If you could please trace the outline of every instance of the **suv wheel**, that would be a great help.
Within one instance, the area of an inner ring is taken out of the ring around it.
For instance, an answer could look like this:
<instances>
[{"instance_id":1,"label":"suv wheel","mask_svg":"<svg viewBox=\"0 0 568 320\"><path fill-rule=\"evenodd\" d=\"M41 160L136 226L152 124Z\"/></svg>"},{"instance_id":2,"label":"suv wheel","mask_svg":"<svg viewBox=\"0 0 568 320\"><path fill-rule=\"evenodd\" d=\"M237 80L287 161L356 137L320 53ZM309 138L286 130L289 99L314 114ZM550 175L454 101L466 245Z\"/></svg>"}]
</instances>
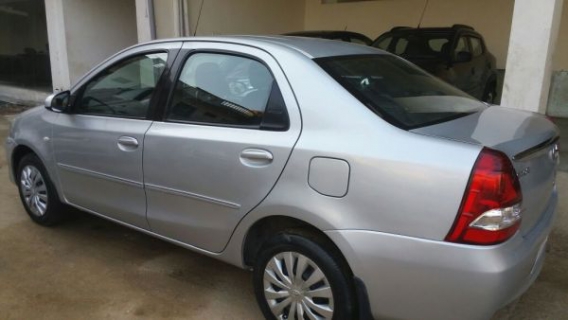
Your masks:
<instances>
[{"instance_id":1,"label":"suv wheel","mask_svg":"<svg viewBox=\"0 0 568 320\"><path fill-rule=\"evenodd\" d=\"M496 84L492 82L487 84L484 90L483 98L482 100L487 103L492 104L494 104L497 97L496 86Z\"/></svg>"},{"instance_id":2,"label":"suv wheel","mask_svg":"<svg viewBox=\"0 0 568 320\"><path fill-rule=\"evenodd\" d=\"M65 207L60 201L46 170L41 161L35 154L27 154L18 164L17 180L19 189L20 198L28 214L33 221L41 225L50 226L60 221L64 216Z\"/></svg>"},{"instance_id":3,"label":"suv wheel","mask_svg":"<svg viewBox=\"0 0 568 320\"><path fill-rule=\"evenodd\" d=\"M351 279L350 273L342 264L342 258L335 251L319 241L295 234L279 234L271 239L263 248L255 264L253 278L256 298L266 319L288 319L292 320L317 319L353 319L355 309L353 285Z\"/></svg>"}]
</instances>

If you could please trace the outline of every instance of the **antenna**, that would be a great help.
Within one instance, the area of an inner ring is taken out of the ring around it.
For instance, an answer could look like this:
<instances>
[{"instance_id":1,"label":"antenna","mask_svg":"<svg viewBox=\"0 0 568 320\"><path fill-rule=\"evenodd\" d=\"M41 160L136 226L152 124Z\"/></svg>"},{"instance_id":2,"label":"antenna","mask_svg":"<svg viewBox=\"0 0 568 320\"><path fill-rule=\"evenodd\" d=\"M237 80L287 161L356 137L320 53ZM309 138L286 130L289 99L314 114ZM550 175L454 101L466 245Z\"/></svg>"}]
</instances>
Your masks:
<instances>
[{"instance_id":1,"label":"antenna","mask_svg":"<svg viewBox=\"0 0 568 320\"><path fill-rule=\"evenodd\" d=\"M200 20L202 13L203 8L205 0L202 0L200 7L200 8L197 21L194 32L193 36L195 37L197 33Z\"/></svg>"},{"instance_id":2,"label":"antenna","mask_svg":"<svg viewBox=\"0 0 568 320\"><path fill-rule=\"evenodd\" d=\"M429 2L429 0L426 0L425 3L417 28L420 28L424 18Z\"/></svg>"}]
</instances>

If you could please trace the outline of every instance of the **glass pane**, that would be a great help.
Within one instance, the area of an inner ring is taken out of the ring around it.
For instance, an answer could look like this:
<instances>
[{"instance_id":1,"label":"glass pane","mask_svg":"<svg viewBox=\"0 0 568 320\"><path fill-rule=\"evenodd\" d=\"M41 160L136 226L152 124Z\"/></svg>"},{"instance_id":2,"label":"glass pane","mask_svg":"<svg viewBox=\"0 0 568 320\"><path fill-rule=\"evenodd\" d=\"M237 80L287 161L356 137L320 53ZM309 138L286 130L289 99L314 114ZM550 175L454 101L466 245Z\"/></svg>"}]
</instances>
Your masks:
<instances>
[{"instance_id":1,"label":"glass pane","mask_svg":"<svg viewBox=\"0 0 568 320\"><path fill-rule=\"evenodd\" d=\"M167 57L167 53L156 53L137 56L123 61L103 71L96 77L86 84L85 90L82 96L81 101L77 103L76 108L77 113L133 118L145 118L148 110L152 94L162 73L166 66Z\"/></svg>"},{"instance_id":2,"label":"glass pane","mask_svg":"<svg viewBox=\"0 0 568 320\"><path fill-rule=\"evenodd\" d=\"M476 38L470 38L472 47L472 52L474 56L479 56L483 54L483 47L480 39Z\"/></svg>"},{"instance_id":3,"label":"glass pane","mask_svg":"<svg viewBox=\"0 0 568 320\"><path fill-rule=\"evenodd\" d=\"M315 59L321 66L352 94L386 120L404 129L414 128L457 118L475 112L484 108L484 104L446 83L428 74L411 64L397 57L385 55L347 56Z\"/></svg>"},{"instance_id":4,"label":"glass pane","mask_svg":"<svg viewBox=\"0 0 568 320\"><path fill-rule=\"evenodd\" d=\"M388 50L389 47L391 43L393 38L391 37L389 37L382 40L377 44L376 43L376 47L381 49L384 50Z\"/></svg>"},{"instance_id":5,"label":"glass pane","mask_svg":"<svg viewBox=\"0 0 568 320\"><path fill-rule=\"evenodd\" d=\"M438 53L443 53L447 52L449 43L449 40L445 38L433 38L428 41L428 44L431 51Z\"/></svg>"},{"instance_id":6,"label":"glass pane","mask_svg":"<svg viewBox=\"0 0 568 320\"><path fill-rule=\"evenodd\" d=\"M268 69L258 61L233 55L201 53L192 55L187 61L177 82L170 112L168 116L170 120L248 126L259 126L262 120L273 84L274 80Z\"/></svg>"},{"instance_id":7,"label":"glass pane","mask_svg":"<svg viewBox=\"0 0 568 320\"><path fill-rule=\"evenodd\" d=\"M50 92L52 91L51 73L44 1L38 0L22 0L18 1L0 1L0 84Z\"/></svg>"},{"instance_id":8,"label":"glass pane","mask_svg":"<svg viewBox=\"0 0 568 320\"><path fill-rule=\"evenodd\" d=\"M456 52L456 54L460 52L469 52L469 49L467 45L467 41L466 38L463 37L459 39L455 52Z\"/></svg>"}]
</instances>

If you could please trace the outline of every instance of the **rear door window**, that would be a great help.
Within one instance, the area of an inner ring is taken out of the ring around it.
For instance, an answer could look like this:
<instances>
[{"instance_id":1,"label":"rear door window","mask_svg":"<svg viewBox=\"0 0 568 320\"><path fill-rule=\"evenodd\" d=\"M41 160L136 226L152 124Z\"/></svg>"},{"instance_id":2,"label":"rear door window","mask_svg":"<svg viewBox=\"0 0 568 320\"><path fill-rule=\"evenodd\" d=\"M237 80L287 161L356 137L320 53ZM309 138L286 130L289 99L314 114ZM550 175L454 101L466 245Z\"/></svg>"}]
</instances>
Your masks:
<instances>
[{"instance_id":1,"label":"rear door window","mask_svg":"<svg viewBox=\"0 0 568 320\"><path fill-rule=\"evenodd\" d=\"M176 83L170 108L166 119L172 121L256 128L269 128L273 130L283 130L287 128L288 122L287 114L279 88L269 69L263 63L251 58L235 55L220 53L197 53L190 56L187 60Z\"/></svg>"}]
</instances>

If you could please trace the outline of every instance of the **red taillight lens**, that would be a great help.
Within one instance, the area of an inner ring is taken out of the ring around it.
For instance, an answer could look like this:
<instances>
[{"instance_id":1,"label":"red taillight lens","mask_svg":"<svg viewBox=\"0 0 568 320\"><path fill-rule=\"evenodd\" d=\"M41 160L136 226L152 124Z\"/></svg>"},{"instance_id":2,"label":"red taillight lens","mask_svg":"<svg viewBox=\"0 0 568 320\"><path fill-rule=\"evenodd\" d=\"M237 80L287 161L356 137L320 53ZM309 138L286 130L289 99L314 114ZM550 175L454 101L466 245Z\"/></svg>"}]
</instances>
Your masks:
<instances>
[{"instance_id":1,"label":"red taillight lens","mask_svg":"<svg viewBox=\"0 0 568 320\"><path fill-rule=\"evenodd\" d=\"M518 178L510 160L506 155L498 151L484 148L480 154L473 169L456 222L445 241L483 245L490 245L504 242L515 234L520 225L522 196Z\"/></svg>"}]
</instances>

